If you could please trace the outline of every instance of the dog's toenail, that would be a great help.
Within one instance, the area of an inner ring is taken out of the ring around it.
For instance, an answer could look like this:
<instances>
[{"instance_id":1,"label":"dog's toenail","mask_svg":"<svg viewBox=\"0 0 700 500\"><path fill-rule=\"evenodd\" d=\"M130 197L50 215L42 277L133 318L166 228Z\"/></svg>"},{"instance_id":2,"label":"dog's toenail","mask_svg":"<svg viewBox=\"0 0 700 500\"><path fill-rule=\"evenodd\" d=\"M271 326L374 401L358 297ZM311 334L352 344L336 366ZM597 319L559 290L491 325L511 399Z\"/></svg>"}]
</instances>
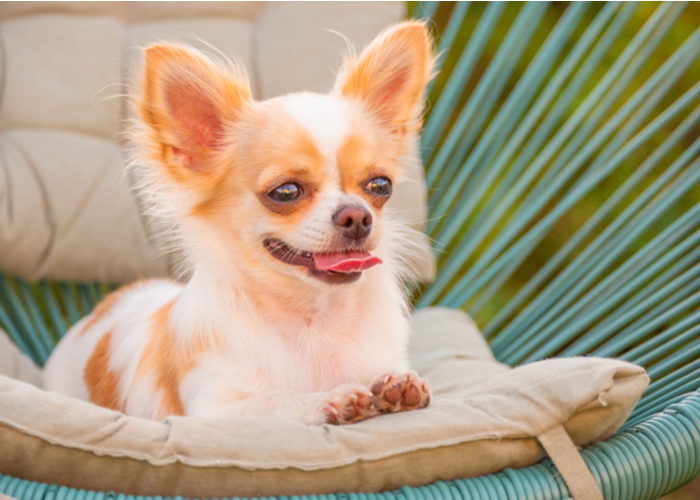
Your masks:
<instances>
[{"instance_id":1,"label":"dog's toenail","mask_svg":"<svg viewBox=\"0 0 700 500\"><path fill-rule=\"evenodd\" d=\"M337 425L338 423L337 412L333 406L329 405L324 408L327 413L326 423Z\"/></svg>"}]
</instances>

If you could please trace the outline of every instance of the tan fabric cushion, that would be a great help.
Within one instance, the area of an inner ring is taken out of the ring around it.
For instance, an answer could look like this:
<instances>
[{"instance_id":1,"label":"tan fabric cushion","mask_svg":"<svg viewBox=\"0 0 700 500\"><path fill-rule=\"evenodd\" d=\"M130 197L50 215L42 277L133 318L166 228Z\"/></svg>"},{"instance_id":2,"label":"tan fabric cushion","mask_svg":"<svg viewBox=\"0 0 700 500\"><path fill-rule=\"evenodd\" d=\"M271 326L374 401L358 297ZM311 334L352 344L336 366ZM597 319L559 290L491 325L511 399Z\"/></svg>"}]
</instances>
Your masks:
<instances>
[{"instance_id":1,"label":"tan fabric cushion","mask_svg":"<svg viewBox=\"0 0 700 500\"><path fill-rule=\"evenodd\" d=\"M380 491L490 473L509 467L524 467L545 456L536 438L562 424L577 446L610 436L624 422L649 381L642 368L612 359L576 358L541 361L512 370L495 362L475 326L463 313L438 308L418 311L414 317L415 341L410 351L416 367L429 378L435 390L434 400L426 410L383 416L349 426L305 426L296 422L267 418L203 419L171 418L158 422L137 419L40 389L0 376L0 381L0 426L0 439L5 453L0 454L0 471L19 477L80 488L147 495L177 495L202 497L315 494L343 491Z\"/></svg>"},{"instance_id":2,"label":"tan fabric cushion","mask_svg":"<svg viewBox=\"0 0 700 500\"><path fill-rule=\"evenodd\" d=\"M176 42L189 45L215 58L220 57L218 51L234 59L245 68L251 83L251 89L255 92L258 86L257 76L253 62L253 23L231 19L220 19L216 18L202 19L183 19L134 24L128 31L129 40L126 63L128 73L127 77L132 95L140 93L140 79L143 63L143 54L141 49L158 42ZM133 112L132 105L129 112Z\"/></svg>"},{"instance_id":3,"label":"tan fabric cushion","mask_svg":"<svg viewBox=\"0 0 700 500\"><path fill-rule=\"evenodd\" d=\"M225 18L253 21L258 17L263 4L259 2L245 1L188 1L178 2L145 1L141 2L128 2L128 8L129 20L140 23L170 19Z\"/></svg>"},{"instance_id":4,"label":"tan fabric cushion","mask_svg":"<svg viewBox=\"0 0 700 500\"><path fill-rule=\"evenodd\" d=\"M127 14L127 2L99 1L66 1L62 2L58 1L44 0L45 1L20 2L4 1L0 3L0 20L4 20L16 18L24 16L50 14L107 15L115 17L124 18Z\"/></svg>"},{"instance_id":5,"label":"tan fabric cushion","mask_svg":"<svg viewBox=\"0 0 700 500\"><path fill-rule=\"evenodd\" d=\"M37 387L41 387L41 370L24 354L14 345L7 334L0 328L0 375L31 384Z\"/></svg>"},{"instance_id":6,"label":"tan fabric cushion","mask_svg":"<svg viewBox=\"0 0 700 500\"><path fill-rule=\"evenodd\" d=\"M401 2L318 2L314 3L300 2L266 2L259 18L256 49L260 79L260 97L269 98L293 92L308 91L325 93L332 89L336 74L348 49L347 41L359 51L384 29L405 17L405 4Z\"/></svg>"},{"instance_id":7,"label":"tan fabric cushion","mask_svg":"<svg viewBox=\"0 0 700 500\"><path fill-rule=\"evenodd\" d=\"M0 199L5 201L0 212L0 241L2 269L30 280L46 277L65 280L99 280L105 282L131 281L141 277L166 274L163 260L156 259L145 237L129 186L124 182L122 170L124 156L122 150L110 141L62 130L30 128L10 130L0 133L0 161L5 169L6 176L0 176Z\"/></svg>"},{"instance_id":8,"label":"tan fabric cushion","mask_svg":"<svg viewBox=\"0 0 700 500\"><path fill-rule=\"evenodd\" d=\"M122 124L120 99L113 96L121 94L121 66L123 26L111 17L90 16L42 15L8 21L2 24L6 61L0 129L37 127L67 130L116 141Z\"/></svg>"},{"instance_id":9,"label":"tan fabric cushion","mask_svg":"<svg viewBox=\"0 0 700 500\"><path fill-rule=\"evenodd\" d=\"M183 1L173 2L151 1L128 2L110 1L51 1L9 2L0 2L0 21L24 16L48 14L99 15L108 15L124 23L160 21L166 19L181 19L211 17L226 17L253 21L257 18L262 7L262 2L241 1Z\"/></svg>"}]
</instances>

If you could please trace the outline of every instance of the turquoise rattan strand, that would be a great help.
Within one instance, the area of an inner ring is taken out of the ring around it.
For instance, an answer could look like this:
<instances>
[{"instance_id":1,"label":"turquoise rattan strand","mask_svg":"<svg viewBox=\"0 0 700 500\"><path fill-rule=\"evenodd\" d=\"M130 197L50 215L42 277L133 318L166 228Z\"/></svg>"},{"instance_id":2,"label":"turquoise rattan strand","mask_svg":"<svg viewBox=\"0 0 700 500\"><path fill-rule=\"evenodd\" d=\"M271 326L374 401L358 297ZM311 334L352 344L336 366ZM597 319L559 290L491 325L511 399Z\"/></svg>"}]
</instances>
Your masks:
<instances>
[{"instance_id":1,"label":"turquoise rattan strand","mask_svg":"<svg viewBox=\"0 0 700 500\"><path fill-rule=\"evenodd\" d=\"M700 473L700 393L696 392L643 423L627 430L604 442L595 443L581 452L583 459L596 479L606 500L651 500L691 480ZM277 500L494 500L564 499L569 496L566 486L550 460L545 460L539 464L519 470L507 469L499 473L478 478L441 482L418 488L405 487L391 492L372 494L357 493L311 496L277 497ZM138 497L113 493L89 492L28 481L0 475L0 493L22 500L183 500L179 497Z\"/></svg>"}]
</instances>

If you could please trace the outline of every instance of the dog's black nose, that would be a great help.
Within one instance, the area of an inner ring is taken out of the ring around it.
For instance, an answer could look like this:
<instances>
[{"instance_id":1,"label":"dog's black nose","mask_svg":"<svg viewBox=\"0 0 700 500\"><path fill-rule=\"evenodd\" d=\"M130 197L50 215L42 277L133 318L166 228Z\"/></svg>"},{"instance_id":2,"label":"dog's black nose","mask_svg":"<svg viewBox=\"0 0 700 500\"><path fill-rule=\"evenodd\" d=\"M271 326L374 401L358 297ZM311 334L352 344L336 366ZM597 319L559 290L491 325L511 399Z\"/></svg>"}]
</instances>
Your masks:
<instances>
[{"instance_id":1,"label":"dog's black nose","mask_svg":"<svg viewBox=\"0 0 700 500\"><path fill-rule=\"evenodd\" d=\"M338 210L333 216L333 220L341 230L344 237L358 241L364 238L370 233L372 225L372 215L366 208L358 206L346 206Z\"/></svg>"}]
</instances>

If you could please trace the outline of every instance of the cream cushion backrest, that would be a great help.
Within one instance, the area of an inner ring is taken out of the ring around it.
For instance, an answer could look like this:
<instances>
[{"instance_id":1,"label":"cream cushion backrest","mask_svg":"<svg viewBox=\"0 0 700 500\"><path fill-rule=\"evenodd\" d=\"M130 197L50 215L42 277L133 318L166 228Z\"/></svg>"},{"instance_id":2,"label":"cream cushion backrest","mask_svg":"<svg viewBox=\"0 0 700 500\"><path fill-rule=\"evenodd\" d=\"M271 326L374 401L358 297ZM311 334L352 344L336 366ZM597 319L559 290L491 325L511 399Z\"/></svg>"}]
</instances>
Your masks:
<instances>
[{"instance_id":1,"label":"cream cushion backrest","mask_svg":"<svg viewBox=\"0 0 700 500\"><path fill-rule=\"evenodd\" d=\"M249 73L255 98L262 99L300 90L326 91L331 88L336 71L347 48L345 40L329 30L340 32L359 50L383 29L404 18L404 3L166 2L0 2L0 270L28 279L95 280L106 282L127 282L141 277L164 276L171 270L168 258L156 251L158 237L150 234L132 187L135 179L122 173L128 147L124 140L124 129L130 115L128 94L134 90L142 56L139 48L159 40L183 42L216 56L217 52L241 62ZM420 229L425 218L425 191L420 170L416 167L398 188L392 205L407 216L412 227ZM431 262L426 262L424 276L430 275Z\"/></svg>"}]
</instances>

